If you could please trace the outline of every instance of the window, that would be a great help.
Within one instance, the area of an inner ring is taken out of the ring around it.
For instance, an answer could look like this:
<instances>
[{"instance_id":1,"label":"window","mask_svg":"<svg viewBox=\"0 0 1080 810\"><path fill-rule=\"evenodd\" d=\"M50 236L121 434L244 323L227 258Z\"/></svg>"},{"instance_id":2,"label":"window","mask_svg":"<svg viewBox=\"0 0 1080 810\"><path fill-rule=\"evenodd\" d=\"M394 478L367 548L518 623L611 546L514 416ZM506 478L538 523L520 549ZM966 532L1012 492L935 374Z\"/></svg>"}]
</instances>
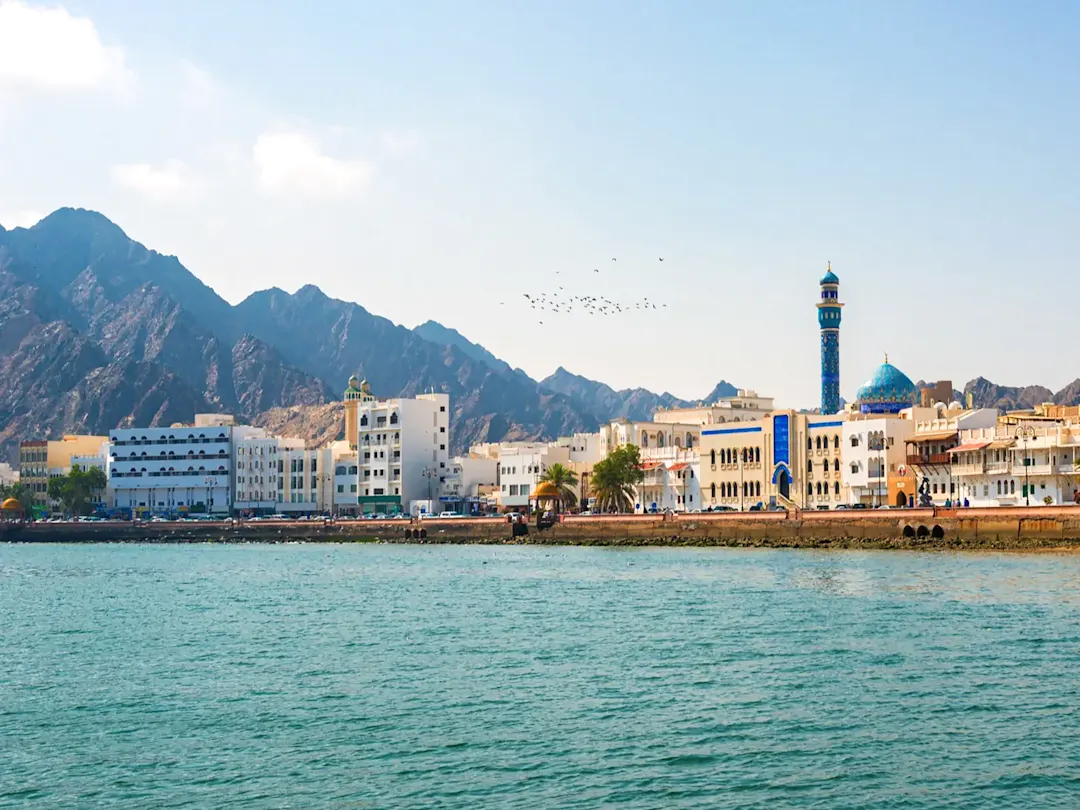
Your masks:
<instances>
[{"instance_id":1,"label":"window","mask_svg":"<svg viewBox=\"0 0 1080 810\"><path fill-rule=\"evenodd\" d=\"M834 494L838 496L840 495L840 484L837 480L834 484Z\"/></svg>"},{"instance_id":2,"label":"window","mask_svg":"<svg viewBox=\"0 0 1080 810\"><path fill-rule=\"evenodd\" d=\"M356 493L357 491L357 485L355 484L351 484L350 487L350 492L352 493Z\"/></svg>"},{"instance_id":3,"label":"window","mask_svg":"<svg viewBox=\"0 0 1080 810\"><path fill-rule=\"evenodd\" d=\"M813 449L813 443L811 437L807 436L807 449L808 451Z\"/></svg>"},{"instance_id":4,"label":"window","mask_svg":"<svg viewBox=\"0 0 1080 810\"><path fill-rule=\"evenodd\" d=\"M818 450L822 449L822 445L821 438L819 435L817 438L816 436L816 447Z\"/></svg>"},{"instance_id":5,"label":"window","mask_svg":"<svg viewBox=\"0 0 1080 810\"><path fill-rule=\"evenodd\" d=\"M344 485L339 484L337 487L337 492L339 493L343 493L344 491Z\"/></svg>"},{"instance_id":6,"label":"window","mask_svg":"<svg viewBox=\"0 0 1080 810\"><path fill-rule=\"evenodd\" d=\"M807 495L812 497L813 493L813 484L808 482L807 487Z\"/></svg>"},{"instance_id":7,"label":"window","mask_svg":"<svg viewBox=\"0 0 1080 810\"><path fill-rule=\"evenodd\" d=\"M851 447L859 447L859 439L857 435L852 435L850 441Z\"/></svg>"},{"instance_id":8,"label":"window","mask_svg":"<svg viewBox=\"0 0 1080 810\"><path fill-rule=\"evenodd\" d=\"M716 463L716 453L715 449L714 449L710 451L710 462L714 467Z\"/></svg>"},{"instance_id":9,"label":"window","mask_svg":"<svg viewBox=\"0 0 1080 810\"><path fill-rule=\"evenodd\" d=\"M641 445L642 447L647 448L649 445L648 436L647 432L642 434Z\"/></svg>"},{"instance_id":10,"label":"window","mask_svg":"<svg viewBox=\"0 0 1080 810\"><path fill-rule=\"evenodd\" d=\"M440 451L445 451L446 449L446 445L441 443L439 447Z\"/></svg>"},{"instance_id":11,"label":"window","mask_svg":"<svg viewBox=\"0 0 1080 810\"><path fill-rule=\"evenodd\" d=\"M711 498L715 499L716 495L716 485L717 484L713 483L710 486L710 494Z\"/></svg>"},{"instance_id":12,"label":"window","mask_svg":"<svg viewBox=\"0 0 1080 810\"><path fill-rule=\"evenodd\" d=\"M835 450L838 450L840 446L840 439L839 435L835 435L834 438L833 446Z\"/></svg>"},{"instance_id":13,"label":"window","mask_svg":"<svg viewBox=\"0 0 1080 810\"><path fill-rule=\"evenodd\" d=\"M446 427L444 426L440 426L440 428L439 432L442 433L446 433Z\"/></svg>"},{"instance_id":14,"label":"window","mask_svg":"<svg viewBox=\"0 0 1080 810\"><path fill-rule=\"evenodd\" d=\"M837 459L834 459L834 471L839 473L840 469L840 462L839 458L835 458Z\"/></svg>"},{"instance_id":15,"label":"window","mask_svg":"<svg viewBox=\"0 0 1080 810\"><path fill-rule=\"evenodd\" d=\"M812 474L813 470L813 461L809 459L807 461L807 472Z\"/></svg>"},{"instance_id":16,"label":"window","mask_svg":"<svg viewBox=\"0 0 1080 810\"><path fill-rule=\"evenodd\" d=\"M823 472L827 473L829 470L829 464L827 459L822 460L822 466Z\"/></svg>"},{"instance_id":17,"label":"window","mask_svg":"<svg viewBox=\"0 0 1080 810\"><path fill-rule=\"evenodd\" d=\"M446 409L445 406L440 406L440 412L445 412Z\"/></svg>"}]
</instances>

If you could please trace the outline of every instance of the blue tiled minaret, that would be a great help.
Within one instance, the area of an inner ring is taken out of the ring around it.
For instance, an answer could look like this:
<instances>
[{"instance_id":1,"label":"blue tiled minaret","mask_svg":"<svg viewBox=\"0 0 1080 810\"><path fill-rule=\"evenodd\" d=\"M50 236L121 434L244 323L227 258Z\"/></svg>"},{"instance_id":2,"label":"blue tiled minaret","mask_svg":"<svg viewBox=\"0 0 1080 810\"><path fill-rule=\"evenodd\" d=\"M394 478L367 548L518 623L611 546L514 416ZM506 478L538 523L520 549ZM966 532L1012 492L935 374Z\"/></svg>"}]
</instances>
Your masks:
<instances>
[{"instance_id":1,"label":"blue tiled minaret","mask_svg":"<svg viewBox=\"0 0 1080 810\"><path fill-rule=\"evenodd\" d=\"M841 309L843 305L838 299L839 278L831 271L831 261L826 272L820 282L820 300L817 305L819 325L821 334L821 410L823 414L836 414L840 409L839 378L839 329L841 321Z\"/></svg>"}]
</instances>

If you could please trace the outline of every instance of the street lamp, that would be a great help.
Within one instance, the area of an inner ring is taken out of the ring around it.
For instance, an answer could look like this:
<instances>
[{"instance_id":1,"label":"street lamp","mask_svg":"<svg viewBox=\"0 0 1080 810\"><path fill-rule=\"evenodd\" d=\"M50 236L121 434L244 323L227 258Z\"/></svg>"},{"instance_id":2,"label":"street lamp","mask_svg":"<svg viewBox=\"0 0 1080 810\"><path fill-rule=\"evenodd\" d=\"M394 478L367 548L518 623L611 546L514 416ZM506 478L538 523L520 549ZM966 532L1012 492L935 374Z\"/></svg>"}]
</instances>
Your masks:
<instances>
[{"instance_id":1,"label":"street lamp","mask_svg":"<svg viewBox=\"0 0 1080 810\"><path fill-rule=\"evenodd\" d=\"M1029 474L1030 460L1028 456L1028 440L1035 437L1035 430L1033 426L1027 425L1018 425L1015 431L1015 436L1023 441L1024 451L1024 479L1025 505L1030 507L1030 499L1031 489L1029 483Z\"/></svg>"},{"instance_id":2,"label":"street lamp","mask_svg":"<svg viewBox=\"0 0 1080 810\"><path fill-rule=\"evenodd\" d=\"M428 480L428 498L429 506L434 510L432 503L432 488L433 480L437 475L437 469L434 467L427 467L421 470L421 475Z\"/></svg>"},{"instance_id":3,"label":"street lamp","mask_svg":"<svg viewBox=\"0 0 1080 810\"><path fill-rule=\"evenodd\" d=\"M203 482L207 487L207 498L205 508L207 516L211 513L212 499L212 489L215 483L215 478L208 476L203 478Z\"/></svg>"}]
</instances>

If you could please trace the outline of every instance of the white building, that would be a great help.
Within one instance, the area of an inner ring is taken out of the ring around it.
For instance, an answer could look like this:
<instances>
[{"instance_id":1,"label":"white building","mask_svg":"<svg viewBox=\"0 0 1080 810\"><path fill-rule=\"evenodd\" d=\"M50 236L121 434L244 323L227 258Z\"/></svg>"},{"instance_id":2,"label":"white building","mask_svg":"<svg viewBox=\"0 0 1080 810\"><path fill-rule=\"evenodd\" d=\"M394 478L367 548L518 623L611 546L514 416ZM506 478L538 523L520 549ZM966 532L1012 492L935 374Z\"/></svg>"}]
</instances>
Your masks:
<instances>
[{"instance_id":1,"label":"white building","mask_svg":"<svg viewBox=\"0 0 1080 810\"><path fill-rule=\"evenodd\" d=\"M848 490L848 503L872 506L884 505L903 497L905 506L915 495L915 491L905 473L906 457L906 444L913 431L913 420L892 414L865 414L850 412L843 424L841 448L845 483Z\"/></svg>"},{"instance_id":2,"label":"white building","mask_svg":"<svg viewBox=\"0 0 1080 810\"><path fill-rule=\"evenodd\" d=\"M499 504L505 510L525 510L529 505L529 498L549 466L556 463L569 467L571 455L570 445L516 443L501 449L498 460Z\"/></svg>"},{"instance_id":3,"label":"white building","mask_svg":"<svg viewBox=\"0 0 1080 810\"><path fill-rule=\"evenodd\" d=\"M638 446L644 455L647 450L653 449L676 448L682 450L698 448L700 441L702 423L693 422L663 422L633 421L625 419L618 419L601 426L599 433L601 457L606 457L617 447L630 444Z\"/></svg>"},{"instance_id":4,"label":"white building","mask_svg":"<svg viewBox=\"0 0 1080 810\"><path fill-rule=\"evenodd\" d=\"M19 471L14 469L9 463L4 462L0 462L0 485L8 485L16 483L19 481Z\"/></svg>"},{"instance_id":5,"label":"white building","mask_svg":"<svg viewBox=\"0 0 1080 810\"><path fill-rule=\"evenodd\" d=\"M916 407L904 412L905 417L914 420L913 429L906 441L906 464L915 477L917 487L921 487L924 481L929 485L931 499L934 505L943 506L946 501L954 502L963 498L959 493L959 482L953 479L952 450L958 446L961 432L995 427L998 417L997 409L964 409L958 402L948 406L939 403L933 407ZM915 505L920 502L916 494Z\"/></svg>"},{"instance_id":6,"label":"white building","mask_svg":"<svg viewBox=\"0 0 1080 810\"><path fill-rule=\"evenodd\" d=\"M441 477L439 492L440 511L452 511L462 514L484 514L493 504L489 504L488 499L483 493L496 486L499 480L498 459L467 456L454 458L450 461L445 475Z\"/></svg>"},{"instance_id":7,"label":"white building","mask_svg":"<svg viewBox=\"0 0 1080 810\"><path fill-rule=\"evenodd\" d=\"M1058 422L1009 414L993 428L960 430L960 445L951 450L953 475L959 484L961 496L973 506L1025 506L1075 504L1080 486L1080 425L1068 420Z\"/></svg>"},{"instance_id":8,"label":"white building","mask_svg":"<svg viewBox=\"0 0 1080 810\"><path fill-rule=\"evenodd\" d=\"M271 514L277 511L283 485L280 472L283 468L282 453L284 449L302 449L305 443L300 439L267 436L261 428L233 427L233 467L235 476L233 510L246 516Z\"/></svg>"},{"instance_id":9,"label":"white building","mask_svg":"<svg viewBox=\"0 0 1080 810\"><path fill-rule=\"evenodd\" d=\"M375 399L365 381L356 397L358 434L356 438L357 479L354 503L365 513L391 513L409 511L412 501L433 501L447 472L449 457L449 395L438 393L423 394L413 398Z\"/></svg>"},{"instance_id":10,"label":"white building","mask_svg":"<svg viewBox=\"0 0 1080 810\"><path fill-rule=\"evenodd\" d=\"M152 514L175 515L182 513L203 512L226 514L230 513L233 482L233 462L232 445L234 426L230 417L219 415L197 415L195 426L176 425L166 428L120 428L110 431L108 457L109 502L120 512L136 515Z\"/></svg>"},{"instance_id":11,"label":"white building","mask_svg":"<svg viewBox=\"0 0 1080 810\"><path fill-rule=\"evenodd\" d=\"M682 450L678 448L656 448L642 451L642 469L644 476L642 483L635 488L635 512L661 512L667 510L682 512L703 508L700 485L700 460L697 450Z\"/></svg>"}]
</instances>

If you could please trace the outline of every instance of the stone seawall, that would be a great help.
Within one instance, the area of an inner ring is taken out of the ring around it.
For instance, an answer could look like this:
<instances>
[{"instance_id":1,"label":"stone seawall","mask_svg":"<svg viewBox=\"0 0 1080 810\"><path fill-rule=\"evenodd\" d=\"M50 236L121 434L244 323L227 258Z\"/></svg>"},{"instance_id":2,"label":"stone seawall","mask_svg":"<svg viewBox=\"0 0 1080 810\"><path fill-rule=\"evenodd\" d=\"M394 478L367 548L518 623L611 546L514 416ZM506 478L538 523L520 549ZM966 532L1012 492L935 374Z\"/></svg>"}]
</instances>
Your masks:
<instances>
[{"instance_id":1,"label":"stone seawall","mask_svg":"<svg viewBox=\"0 0 1080 810\"><path fill-rule=\"evenodd\" d=\"M85 523L41 524L0 531L0 539L21 542L148 542L155 543L232 542L407 542L481 544L526 543L559 545L776 547L781 548L979 549L1080 549L1080 507L1026 508L941 510L935 509L781 513L719 513L668 517L636 516L567 517L553 527L540 531L530 524L528 536L513 538L511 525L501 519L464 519L411 521L344 521L332 524L314 521L258 521L234 525L223 523Z\"/></svg>"}]
</instances>

